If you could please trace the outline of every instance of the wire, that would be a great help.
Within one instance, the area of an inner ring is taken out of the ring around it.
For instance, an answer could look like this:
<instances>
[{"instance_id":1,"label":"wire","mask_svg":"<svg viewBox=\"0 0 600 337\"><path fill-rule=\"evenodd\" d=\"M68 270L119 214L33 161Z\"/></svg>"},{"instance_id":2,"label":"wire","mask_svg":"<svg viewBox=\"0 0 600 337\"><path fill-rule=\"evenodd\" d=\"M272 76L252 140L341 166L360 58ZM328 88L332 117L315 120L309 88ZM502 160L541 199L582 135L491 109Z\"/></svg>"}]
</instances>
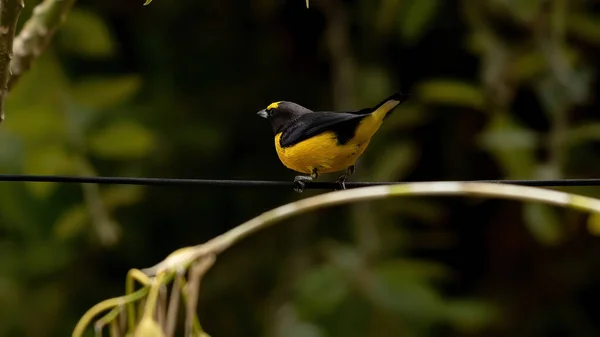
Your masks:
<instances>
[{"instance_id":1,"label":"wire","mask_svg":"<svg viewBox=\"0 0 600 337\"><path fill-rule=\"evenodd\" d=\"M119 177L87 176L64 176L42 175L0 174L0 181L9 182L43 182L66 183L85 183L130 185L187 186L197 185L221 187L293 187L293 181L232 180L200 179L157 178ZM561 179L559 180L483 180L461 181L466 182L493 183L545 187L572 186L600 186L600 179ZM409 182L345 182L346 188L382 185L402 184ZM336 182L307 182L305 189L334 189L339 186Z\"/></svg>"}]
</instances>

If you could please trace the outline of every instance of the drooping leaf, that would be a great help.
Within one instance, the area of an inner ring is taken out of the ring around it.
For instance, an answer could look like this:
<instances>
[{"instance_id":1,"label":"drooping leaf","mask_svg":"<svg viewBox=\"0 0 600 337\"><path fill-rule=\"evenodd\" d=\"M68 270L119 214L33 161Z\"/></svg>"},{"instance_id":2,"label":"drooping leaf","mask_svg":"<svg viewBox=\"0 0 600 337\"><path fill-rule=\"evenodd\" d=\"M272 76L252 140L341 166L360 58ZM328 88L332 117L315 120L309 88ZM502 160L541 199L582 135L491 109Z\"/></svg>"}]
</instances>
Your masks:
<instances>
[{"instance_id":1,"label":"drooping leaf","mask_svg":"<svg viewBox=\"0 0 600 337\"><path fill-rule=\"evenodd\" d=\"M536 203L528 203L524 205L524 218L526 226L534 237L540 242L547 245L556 245L562 241L564 234L564 228L559 221L558 215L556 211L552 206Z\"/></svg>"},{"instance_id":2,"label":"drooping leaf","mask_svg":"<svg viewBox=\"0 0 600 337\"><path fill-rule=\"evenodd\" d=\"M342 270L332 265L323 265L312 270L299 281L297 288L296 305L304 317L310 316L317 317L330 313L338 306L347 295L349 290L349 286L348 281Z\"/></svg>"},{"instance_id":3,"label":"drooping leaf","mask_svg":"<svg viewBox=\"0 0 600 337\"><path fill-rule=\"evenodd\" d=\"M589 215L587 223L588 230L591 234L596 236L600 236L600 213L593 213Z\"/></svg>"},{"instance_id":4,"label":"drooping leaf","mask_svg":"<svg viewBox=\"0 0 600 337\"><path fill-rule=\"evenodd\" d=\"M373 179L377 181L398 181L405 177L414 166L418 151L413 143L405 142L400 143L396 143L386 147L384 150L377 154L377 159L374 168Z\"/></svg>"},{"instance_id":5,"label":"drooping leaf","mask_svg":"<svg viewBox=\"0 0 600 337\"><path fill-rule=\"evenodd\" d=\"M26 143L46 142L48 140L65 139L67 135L67 125L63 116L53 106L46 104L33 104L28 107L17 110L15 114L11 116L11 120L2 125L11 133L23 138Z\"/></svg>"},{"instance_id":6,"label":"drooping leaf","mask_svg":"<svg viewBox=\"0 0 600 337\"><path fill-rule=\"evenodd\" d=\"M108 210L112 210L119 207L124 206L132 205L139 201L143 196L143 186L129 185L118 185L114 186L109 186L104 188L101 193L103 202Z\"/></svg>"},{"instance_id":7,"label":"drooping leaf","mask_svg":"<svg viewBox=\"0 0 600 337\"><path fill-rule=\"evenodd\" d=\"M442 300L432 287L421 280L417 280L408 277L400 271L388 268L374 270L372 276L372 280L369 285L365 290L368 298L374 305L391 310L402 316L415 321L428 320L438 320L441 314Z\"/></svg>"},{"instance_id":8,"label":"drooping leaf","mask_svg":"<svg viewBox=\"0 0 600 337\"><path fill-rule=\"evenodd\" d=\"M576 125L570 126L568 130L566 130L565 135L565 140L569 146L576 146L584 143L593 141L598 143L600 140L600 123L591 121Z\"/></svg>"},{"instance_id":9,"label":"drooping leaf","mask_svg":"<svg viewBox=\"0 0 600 337\"><path fill-rule=\"evenodd\" d=\"M489 123L480 135L479 140L481 147L489 151L495 158L504 171L504 176L508 179L526 179L532 176L535 165L535 151L539 141L538 136L534 133L520 126L507 114L495 114Z\"/></svg>"},{"instance_id":10,"label":"drooping leaf","mask_svg":"<svg viewBox=\"0 0 600 337\"><path fill-rule=\"evenodd\" d=\"M155 136L151 131L140 124L132 121L120 121L113 123L91 135L89 139L89 147L93 154L110 159L126 159L141 158L149 155L154 147L156 142Z\"/></svg>"},{"instance_id":11,"label":"drooping leaf","mask_svg":"<svg viewBox=\"0 0 600 337\"><path fill-rule=\"evenodd\" d=\"M389 75L386 70L379 67L366 67L358 69L360 80L357 84L360 97L361 105L373 105L384 99L386 97L392 94L392 91L396 91L398 89L393 89L390 80Z\"/></svg>"},{"instance_id":12,"label":"drooping leaf","mask_svg":"<svg viewBox=\"0 0 600 337\"><path fill-rule=\"evenodd\" d=\"M400 31L404 40L410 44L417 42L421 37L429 26L430 22L434 19L440 5L439 0L410 0L402 2L402 9L403 15L399 16Z\"/></svg>"},{"instance_id":13,"label":"drooping leaf","mask_svg":"<svg viewBox=\"0 0 600 337\"><path fill-rule=\"evenodd\" d=\"M61 28L59 36L59 41L64 49L88 57L105 57L110 56L114 53L116 48L110 31L102 19L94 12L78 8L73 8L70 12Z\"/></svg>"},{"instance_id":14,"label":"drooping leaf","mask_svg":"<svg viewBox=\"0 0 600 337\"><path fill-rule=\"evenodd\" d=\"M81 204L78 204L68 209L58 218L53 227L54 235L60 239L65 240L79 235L85 228L89 221L89 213L85 206Z\"/></svg>"},{"instance_id":15,"label":"drooping leaf","mask_svg":"<svg viewBox=\"0 0 600 337\"><path fill-rule=\"evenodd\" d=\"M532 21L538 14L540 10L542 4L540 0L513 0L509 1L504 1L499 3L505 3L506 7L505 8L516 18L524 23L528 23Z\"/></svg>"},{"instance_id":16,"label":"drooping leaf","mask_svg":"<svg viewBox=\"0 0 600 337\"><path fill-rule=\"evenodd\" d=\"M407 258L401 258L397 259L383 261L375 267L375 270L378 275L385 278L386 280L394 282L403 282L407 280L422 281L443 280L450 276L450 270L441 264L424 260L419 260Z\"/></svg>"},{"instance_id":17,"label":"drooping leaf","mask_svg":"<svg viewBox=\"0 0 600 337\"><path fill-rule=\"evenodd\" d=\"M0 169L7 168L7 172L11 171L15 172L18 167L24 152L23 149L24 148L23 143L18 136L5 132L0 132L0 144L3 144L0 147ZM5 127L5 124L2 125Z\"/></svg>"},{"instance_id":18,"label":"drooping leaf","mask_svg":"<svg viewBox=\"0 0 600 337\"><path fill-rule=\"evenodd\" d=\"M566 24L568 32L578 37L579 38L591 43L600 44L600 17L589 13L572 11L568 16Z\"/></svg>"},{"instance_id":19,"label":"drooping leaf","mask_svg":"<svg viewBox=\"0 0 600 337\"><path fill-rule=\"evenodd\" d=\"M77 171L77 162L75 157L69 153L65 147L55 144L35 146L27 150L23 166L23 173L34 175L52 175L71 174ZM55 183L27 182L26 185L32 194L40 198L44 198L49 196L57 186Z\"/></svg>"},{"instance_id":20,"label":"drooping leaf","mask_svg":"<svg viewBox=\"0 0 600 337\"><path fill-rule=\"evenodd\" d=\"M21 266L27 266L26 269L38 274L54 273L64 266L72 257L69 253L69 248L63 244L49 238L45 238L42 240L38 239L33 241L28 247L28 249L22 252L21 261Z\"/></svg>"},{"instance_id":21,"label":"drooping leaf","mask_svg":"<svg viewBox=\"0 0 600 337\"><path fill-rule=\"evenodd\" d=\"M138 91L142 83L139 76L130 74L116 77L89 77L82 81L78 82L71 87L71 94L76 102L90 108L101 109L118 104L129 98Z\"/></svg>"},{"instance_id":22,"label":"drooping leaf","mask_svg":"<svg viewBox=\"0 0 600 337\"><path fill-rule=\"evenodd\" d=\"M445 316L447 321L461 332L470 333L474 332L487 326L499 318L499 311L497 307L485 302L466 299L468 300L461 300L449 301L445 303Z\"/></svg>"},{"instance_id":23,"label":"drooping leaf","mask_svg":"<svg viewBox=\"0 0 600 337\"><path fill-rule=\"evenodd\" d=\"M475 85L456 80L437 79L439 80L430 80L419 84L417 88L418 98L426 103L452 105L469 107L477 109L484 109L485 97L483 91Z\"/></svg>"},{"instance_id":24,"label":"drooping leaf","mask_svg":"<svg viewBox=\"0 0 600 337\"><path fill-rule=\"evenodd\" d=\"M274 322L274 331L273 336L276 337L326 337L325 331L318 326L301 320L298 316L298 313L292 304L286 303L277 310Z\"/></svg>"},{"instance_id":25,"label":"drooping leaf","mask_svg":"<svg viewBox=\"0 0 600 337\"><path fill-rule=\"evenodd\" d=\"M34 66L23 74L17 85L12 89L6 103L6 110L15 112L7 117L6 123L16 115L20 115L21 109L28 109L34 106L43 106L46 110L55 111L60 111L64 92L67 86L68 80L58 59L55 53L49 52L43 52L35 62Z\"/></svg>"}]
</instances>

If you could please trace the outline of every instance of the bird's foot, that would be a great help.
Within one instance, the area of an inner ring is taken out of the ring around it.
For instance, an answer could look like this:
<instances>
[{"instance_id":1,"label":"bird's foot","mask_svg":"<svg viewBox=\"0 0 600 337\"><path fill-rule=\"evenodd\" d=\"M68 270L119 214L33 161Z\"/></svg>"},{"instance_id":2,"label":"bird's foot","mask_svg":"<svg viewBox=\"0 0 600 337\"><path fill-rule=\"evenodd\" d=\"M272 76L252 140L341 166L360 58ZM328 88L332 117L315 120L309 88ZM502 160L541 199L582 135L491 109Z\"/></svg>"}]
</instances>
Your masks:
<instances>
[{"instance_id":1,"label":"bird's foot","mask_svg":"<svg viewBox=\"0 0 600 337\"><path fill-rule=\"evenodd\" d=\"M344 190L346 189L345 182L355 171L355 169L354 165L347 167L346 173L342 175L338 178L336 182L339 186L340 187L335 190Z\"/></svg>"},{"instance_id":2,"label":"bird's foot","mask_svg":"<svg viewBox=\"0 0 600 337\"><path fill-rule=\"evenodd\" d=\"M348 176L345 174L344 174L337 179L336 183L339 185L337 189L336 187L336 190L344 190L346 189L345 182L347 180Z\"/></svg>"},{"instance_id":3,"label":"bird's foot","mask_svg":"<svg viewBox=\"0 0 600 337\"><path fill-rule=\"evenodd\" d=\"M294 191L301 193L304 191L306 184L305 182L307 181L311 181L314 179L313 176L296 176L294 179Z\"/></svg>"}]
</instances>

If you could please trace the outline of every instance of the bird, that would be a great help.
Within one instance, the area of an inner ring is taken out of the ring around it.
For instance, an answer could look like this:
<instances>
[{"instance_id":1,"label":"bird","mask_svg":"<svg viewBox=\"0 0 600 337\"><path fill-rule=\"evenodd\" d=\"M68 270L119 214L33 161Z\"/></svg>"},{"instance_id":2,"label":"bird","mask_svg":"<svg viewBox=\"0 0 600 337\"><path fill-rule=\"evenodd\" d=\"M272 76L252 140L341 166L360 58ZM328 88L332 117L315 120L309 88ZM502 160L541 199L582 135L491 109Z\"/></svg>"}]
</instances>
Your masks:
<instances>
[{"instance_id":1,"label":"bird","mask_svg":"<svg viewBox=\"0 0 600 337\"><path fill-rule=\"evenodd\" d=\"M271 103L264 109L257 112L259 116L268 120L274 135L275 150L281 163L287 168L306 175L297 175L294 179L294 191L301 193L305 190L306 182L316 180L320 174L346 170L336 181L341 189L346 189L345 182L355 171L355 163L367 148L372 137L378 130L384 121L398 105L406 101L407 94L397 92L383 100L375 106L358 110L337 112L331 111L313 111L299 104L289 101L279 101Z\"/></svg>"}]
</instances>

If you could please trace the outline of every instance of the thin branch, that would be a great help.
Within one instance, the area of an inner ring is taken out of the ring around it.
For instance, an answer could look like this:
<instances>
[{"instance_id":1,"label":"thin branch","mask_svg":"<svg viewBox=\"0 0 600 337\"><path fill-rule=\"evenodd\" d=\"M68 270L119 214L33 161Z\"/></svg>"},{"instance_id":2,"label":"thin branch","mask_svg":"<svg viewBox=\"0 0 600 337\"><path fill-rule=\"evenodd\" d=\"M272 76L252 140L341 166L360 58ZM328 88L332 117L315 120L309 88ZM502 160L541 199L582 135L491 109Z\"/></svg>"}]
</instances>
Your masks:
<instances>
[{"instance_id":1,"label":"thin branch","mask_svg":"<svg viewBox=\"0 0 600 337\"><path fill-rule=\"evenodd\" d=\"M179 307L180 289L183 277L182 273L178 272L175 277L174 282L171 289L171 294L167 311L167 316L165 330L165 337L173 337L174 335Z\"/></svg>"},{"instance_id":2,"label":"thin branch","mask_svg":"<svg viewBox=\"0 0 600 337\"><path fill-rule=\"evenodd\" d=\"M484 183L436 182L423 182L419 183L409 183L402 185L376 186L331 192L315 196L284 205L264 213L203 244L180 249L174 252L161 262L152 267L141 270L149 276L156 275L166 271L174 271L180 269L186 269L199 258L208 255L221 253L242 239L258 231L292 216L312 210L360 201L373 200L397 196L438 195L452 195L490 197L497 197L516 200L541 202L549 204L600 213L600 200L579 195L533 187Z\"/></svg>"},{"instance_id":3,"label":"thin branch","mask_svg":"<svg viewBox=\"0 0 600 337\"><path fill-rule=\"evenodd\" d=\"M0 124L4 119L4 105L9 89L8 83L11 76L10 67L11 61L13 58L13 43L19 16L24 6L23 0L2 0L0 3Z\"/></svg>"},{"instance_id":4,"label":"thin branch","mask_svg":"<svg viewBox=\"0 0 600 337\"><path fill-rule=\"evenodd\" d=\"M436 195L442 196L455 195L485 197L498 197L515 200L539 202L593 212L600 213L600 200L584 196L539 188L514 185L500 185L491 183L426 182L399 185L376 186L326 193L287 204L266 212L203 244L180 249L172 253L160 263L142 271L135 269L129 270L126 281L126 296L101 302L87 311L75 327L73 336L80 336L93 317L101 312L117 306L126 306L131 330L135 325L133 318L135 314L132 304L149 294L142 317L134 335L146 332L164 333L152 318L158 294L158 288L190 268L190 282L186 286L184 277L180 277L182 297L187 306L187 314L186 331L193 330L205 335L201 328L195 312L201 277L213 264L217 255L242 239L258 231L292 216L312 210L360 201L374 200L399 196ZM134 293L134 280L138 280L145 286ZM173 305L169 305L169 310L174 309ZM193 326L190 330L190 319ZM167 333L173 329L168 327Z\"/></svg>"},{"instance_id":5,"label":"thin branch","mask_svg":"<svg viewBox=\"0 0 600 337\"><path fill-rule=\"evenodd\" d=\"M187 285L187 298L185 330L185 336L190 336L192 331L194 332L193 336L203 335L203 331L194 331L194 320L197 315L196 311L202 276L210 269L214 263L216 258L214 254L212 254L207 256L192 266L190 271L189 282Z\"/></svg>"},{"instance_id":6,"label":"thin branch","mask_svg":"<svg viewBox=\"0 0 600 337\"><path fill-rule=\"evenodd\" d=\"M148 292L149 288L147 286L146 288L142 288L137 291L127 295L115 298L108 299L97 304L90 309L84 314L75 327L72 336L77 337L82 336L86 327L88 326L92 319L103 311L124 305L128 303L133 303L145 297Z\"/></svg>"},{"instance_id":7,"label":"thin branch","mask_svg":"<svg viewBox=\"0 0 600 337\"><path fill-rule=\"evenodd\" d=\"M67 14L74 4L76 0L44 0L34 8L32 15L24 25L18 36L14 39L13 52L15 56L10 63L10 69L11 75L8 84L8 90L12 89L22 75L30 68L33 61L46 49L57 30L65 20Z\"/></svg>"}]
</instances>

